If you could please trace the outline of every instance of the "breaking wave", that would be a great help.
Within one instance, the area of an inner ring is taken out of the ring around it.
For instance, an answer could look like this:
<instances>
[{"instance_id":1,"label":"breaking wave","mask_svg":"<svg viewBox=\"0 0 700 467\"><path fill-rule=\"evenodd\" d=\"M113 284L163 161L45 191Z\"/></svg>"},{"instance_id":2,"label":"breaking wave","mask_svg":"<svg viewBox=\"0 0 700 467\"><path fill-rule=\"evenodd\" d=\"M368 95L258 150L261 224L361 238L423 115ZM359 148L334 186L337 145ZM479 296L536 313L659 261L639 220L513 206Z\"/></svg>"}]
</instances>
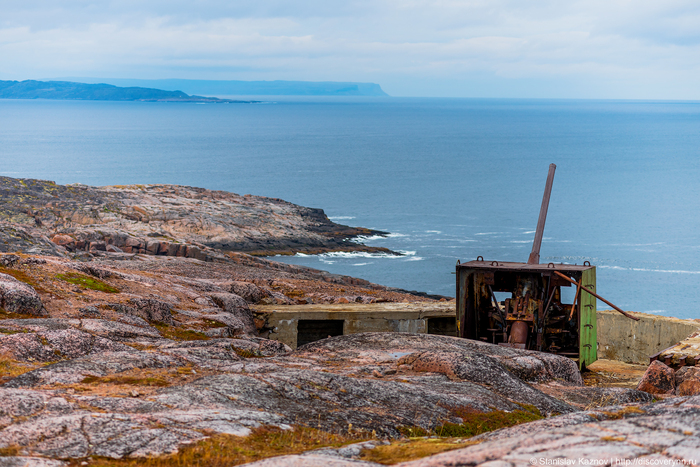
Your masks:
<instances>
[{"instance_id":1,"label":"breaking wave","mask_svg":"<svg viewBox=\"0 0 700 467\"><path fill-rule=\"evenodd\" d=\"M686 274L692 274L696 275L700 274L700 271L678 270L651 269L649 268L628 268L617 266L596 266L602 269L625 270L629 271L650 272L663 273Z\"/></svg>"}]
</instances>

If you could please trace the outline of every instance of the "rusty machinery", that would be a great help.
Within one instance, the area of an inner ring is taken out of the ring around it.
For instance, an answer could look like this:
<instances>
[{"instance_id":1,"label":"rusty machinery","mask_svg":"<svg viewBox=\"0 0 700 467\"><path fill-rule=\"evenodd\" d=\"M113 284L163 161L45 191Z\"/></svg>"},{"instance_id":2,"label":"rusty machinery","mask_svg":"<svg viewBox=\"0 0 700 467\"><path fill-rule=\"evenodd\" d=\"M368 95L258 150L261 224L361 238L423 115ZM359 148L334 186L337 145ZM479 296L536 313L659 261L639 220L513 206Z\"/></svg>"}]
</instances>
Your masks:
<instances>
[{"instance_id":1,"label":"rusty machinery","mask_svg":"<svg viewBox=\"0 0 700 467\"><path fill-rule=\"evenodd\" d=\"M463 263L458 262L456 268L457 323L459 336L517 348L549 352L577 359L581 369L595 361L597 356L596 297L631 319L638 320L596 294L596 268L586 261L583 265L539 263L539 254L556 165L550 164L549 171L532 249L527 263L487 261L480 256L476 260ZM573 303L563 303L561 287L577 287ZM500 302L495 295L500 292L506 292L511 296Z\"/></svg>"}]
</instances>

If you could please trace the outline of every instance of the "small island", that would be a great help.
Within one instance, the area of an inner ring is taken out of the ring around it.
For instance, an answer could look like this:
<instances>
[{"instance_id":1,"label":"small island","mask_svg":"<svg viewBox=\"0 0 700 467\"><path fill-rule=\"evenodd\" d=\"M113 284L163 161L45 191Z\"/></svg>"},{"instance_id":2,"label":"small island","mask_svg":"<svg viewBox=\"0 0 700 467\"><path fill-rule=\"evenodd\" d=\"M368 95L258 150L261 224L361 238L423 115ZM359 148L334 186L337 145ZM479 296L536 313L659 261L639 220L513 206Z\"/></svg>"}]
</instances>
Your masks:
<instances>
[{"instance_id":1,"label":"small island","mask_svg":"<svg viewBox=\"0 0 700 467\"><path fill-rule=\"evenodd\" d=\"M44 81L27 80L23 81L0 81L0 99L40 99L63 100L89 100L112 101L172 102L213 103L251 103L255 101L244 101L188 95L180 91L169 91L151 88L135 87L122 87L106 84L89 84L64 81Z\"/></svg>"}]
</instances>

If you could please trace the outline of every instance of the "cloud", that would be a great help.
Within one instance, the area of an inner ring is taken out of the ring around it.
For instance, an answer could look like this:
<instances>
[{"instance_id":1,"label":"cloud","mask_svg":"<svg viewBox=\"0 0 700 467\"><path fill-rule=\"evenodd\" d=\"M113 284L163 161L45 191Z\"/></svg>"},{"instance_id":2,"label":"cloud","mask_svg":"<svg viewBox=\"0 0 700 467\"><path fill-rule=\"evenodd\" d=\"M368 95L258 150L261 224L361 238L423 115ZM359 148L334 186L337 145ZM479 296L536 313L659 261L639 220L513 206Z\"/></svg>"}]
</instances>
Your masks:
<instances>
[{"instance_id":1,"label":"cloud","mask_svg":"<svg viewBox=\"0 0 700 467\"><path fill-rule=\"evenodd\" d=\"M389 93L413 95L508 95L514 89L526 97L700 98L695 85L700 68L700 5L693 1L671 0L664 2L615 0L561 1L469 0L387 0L336 2L318 1L260 1L256 2L182 1L119 1L59 0L52 2L28 0L21 2L0 1L0 37L1 77L19 79L72 75L147 78L356 80L380 82Z\"/></svg>"}]
</instances>

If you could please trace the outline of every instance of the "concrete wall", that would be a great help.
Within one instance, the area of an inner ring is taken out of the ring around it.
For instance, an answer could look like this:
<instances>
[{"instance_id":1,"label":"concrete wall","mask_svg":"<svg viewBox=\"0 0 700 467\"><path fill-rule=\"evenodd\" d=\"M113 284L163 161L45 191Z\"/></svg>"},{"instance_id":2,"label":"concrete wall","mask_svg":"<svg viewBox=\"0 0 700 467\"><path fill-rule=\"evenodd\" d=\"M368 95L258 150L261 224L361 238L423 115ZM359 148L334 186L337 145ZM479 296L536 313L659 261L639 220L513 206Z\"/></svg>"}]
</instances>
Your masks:
<instances>
[{"instance_id":1,"label":"concrete wall","mask_svg":"<svg viewBox=\"0 0 700 467\"><path fill-rule=\"evenodd\" d=\"M299 320L343 320L343 334L351 334L367 332L395 332L428 333L428 320L432 318L449 318L455 316L455 302L417 302L415 303L399 303L328 305L258 306L252 307L256 318L264 320L266 328L270 329L269 338L285 343L293 349L297 347L298 325Z\"/></svg>"},{"instance_id":2,"label":"concrete wall","mask_svg":"<svg viewBox=\"0 0 700 467\"><path fill-rule=\"evenodd\" d=\"M454 302L446 303L406 303L330 305L262 306L253 307L257 317L264 320L271 331L270 338L283 342L293 348L297 347L297 325L299 319L330 320L344 319L343 334L351 334L365 332L399 332L426 333L428 329L428 318L454 317ZM641 319L637 321L629 319L617 312L609 310L598 310L597 315L597 324L598 358L634 363L648 364L650 356L685 339L691 334L700 329L700 321L679 319L640 313L630 313Z\"/></svg>"},{"instance_id":3,"label":"concrete wall","mask_svg":"<svg viewBox=\"0 0 700 467\"><path fill-rule=\"evenodd\" d=\"M641 313L630 313L636 317L640 317L639 321L632 320L615 311L609 310L598 310L597 315L598 358L614 360L631 363L648 364L650 356L681 341L700 328L700 322L693 320L686 320Z\"/></svg>"}]
</instances>

